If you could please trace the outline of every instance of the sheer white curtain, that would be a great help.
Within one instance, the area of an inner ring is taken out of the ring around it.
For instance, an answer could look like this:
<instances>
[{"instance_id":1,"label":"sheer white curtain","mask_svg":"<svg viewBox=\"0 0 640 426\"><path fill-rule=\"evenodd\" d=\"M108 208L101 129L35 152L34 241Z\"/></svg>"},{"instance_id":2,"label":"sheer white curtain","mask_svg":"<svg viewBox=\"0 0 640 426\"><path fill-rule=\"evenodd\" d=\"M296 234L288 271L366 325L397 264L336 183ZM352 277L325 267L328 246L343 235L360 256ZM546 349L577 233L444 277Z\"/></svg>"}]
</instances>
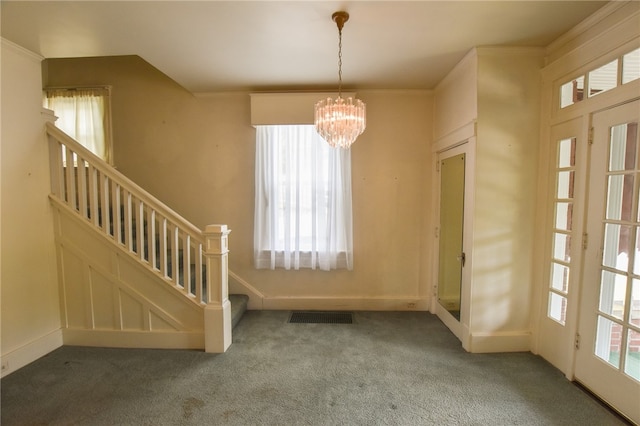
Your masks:
<instances>
[{"instance_id":1,"label":"sheer white curtain","mask_svg":"<svg viewBox=\"0 0 640 426\"><path fill-rule=\"evenodd\" d=\"M109 89L99 89L46 89L45 94L44 107L53 110L57 118L55 125L107 162L108 158L106 115L106 101Z\"/></svg>"},{"instance_id":2,"label":"sheer white curtain","mask_svg":"<svg viewBox=\"0 0 640 426\"><path fill-rule=\"evenodd\" d=\"M281 268L290 269L308 268L326 270L341 268L352 269L352 228L351 173L350 150L331 148L316 132L313 125L256 126L255 224L254 229L254 256L256 268Z\"/></svg>"}]
</instances>

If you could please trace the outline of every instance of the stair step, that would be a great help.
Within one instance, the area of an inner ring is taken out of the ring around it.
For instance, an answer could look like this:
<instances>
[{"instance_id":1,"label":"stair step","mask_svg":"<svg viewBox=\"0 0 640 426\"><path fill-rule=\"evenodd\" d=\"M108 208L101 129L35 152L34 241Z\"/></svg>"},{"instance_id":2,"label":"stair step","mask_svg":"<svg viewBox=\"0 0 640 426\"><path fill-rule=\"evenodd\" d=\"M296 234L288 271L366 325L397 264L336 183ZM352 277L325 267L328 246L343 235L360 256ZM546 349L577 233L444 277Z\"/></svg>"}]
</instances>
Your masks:
<instances>
[{"instance_id":1,"label":"stair step","mask_svg":"<svg viewBox=\"0 0 640 426\"><path fill-rule=\"evenodd\" d=\"M232 328L234 328L238 323L247 309L247 306L249 298L247 295L239 294L230 294L229 298L231 305Z\"/></svg>"}]
</instances>

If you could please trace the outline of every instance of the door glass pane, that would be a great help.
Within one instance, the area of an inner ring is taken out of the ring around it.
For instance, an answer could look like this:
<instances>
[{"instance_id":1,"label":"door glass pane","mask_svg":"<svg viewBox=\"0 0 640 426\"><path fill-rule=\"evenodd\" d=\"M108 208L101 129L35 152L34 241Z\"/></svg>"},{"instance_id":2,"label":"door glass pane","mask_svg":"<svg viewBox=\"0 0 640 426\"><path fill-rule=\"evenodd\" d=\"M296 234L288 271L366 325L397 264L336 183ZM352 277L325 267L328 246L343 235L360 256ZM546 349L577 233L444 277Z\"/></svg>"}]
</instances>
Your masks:
<instances>
[{"instance_id":1,"label":"door glass pane","mask_svg":"<svg viewBox=\"0 0 640 426\"><path fill-rule=\"evenodd\" d=\"M627 338L627 342L625 364L625 373L637 380L640 381L640 333L630 329Z\"/></svg>"},{"instance_id":2,"label":"door glass pane","mask_svg":"<svg viewBox=\"0 0 640 426\"><path fill-rule=\"evenodd\" d=\"M625 175L615 175L609 176L608 182L607 201L607 212L606 219L631 221L634 176L629 174Z\"/></svg>"},{"instance_id":3,"label":"door glass pane","mask_svg":"<svg viewBox=\"0 0 640 426\"><path fill-rule=\"evenodd\" d=\"M552 267L551 287L556 290L564 292L567 292L568 288L569 272L569 267L553 262Z\"/></svg>"},{"instance_id":4,"label":"door glass pane","mask_svg":"<svg viewBox=\"0 0 640 426\"><path fill-rule=\"evenodd\" d=\"M609 271L602 271L602 279L601 283L599 308L601 312L608 314L619 319L623 319L624 308L626 292L626 287L627 279L626 275L613 273Z\"/></svg>"},{"instance_id":5,"label":"door glass pane","mask_svg":"<svg viewBox=\"0 0 640 426\"><path fill-rule=\"evenodd\" d=\"M636 123L625 123L611 127L610 134L609 171L614 171L635 170L636 146L635 133L637 129Z\"/></svg>"},{"instance_id":6,"label":"door glass pane","mask_svg":"<svg viewBox=\"0 0 640 426\"><path fill-rule=\"evenodd\" d=\"M597 325L595 354L599 357L613 366L619 368L621 338L622 334L622 327L618 324L611 321L601 316L598 316Z\"/></svg>"},{"instance_id":7,"label":"door glass pane","mask_svg":"<svg viewBox=\"0 0 640 426\"><path fill-rule=\"evenodd\" d=\"M636 229L636 240L635 247L634 260L634 264L633 273L637 275L640 275L640 227L635 227Z\"/></svg>"},{"instance_id":8,"label":"door glass pane","mask_svg":"<svg viewBox=\"0 0 640 426\"><path fill-rule=\"evenodd\" d=\"M553 251L553 255L555 259L566 262L570 262L570 244L571 238L569 234L554 233L554 238L553 245L554 243Z\"/></svg>"},{"instance_id":9,"label":"door glass pane","mask_svg":"<svg viewBox=\"0 0 640 426\"><path fill-rule=\"evenodd\" d=\"M628 268L631 227L622 225L608 223L605 226L605 236L603 256L603 264L611 268L617 269L621 271L627 272Z\"/></svg>"},{"instance_id":10,"label":"door glass pane","mask_svg":"<svg viewBox=\"0 0 640 426\"><path fill-rule=\"evenodd\" d=\"M559 168L573 167L575 164L575 160L576 138L570 138L568 139L564 139L559 142L558 167Z\"/></svg>"},{"instance_id":11,"label":"door glass pane","mask_svg":"<svg viewBox=\"0 0 640 426\"><path fill-rule=\"evenodd\" d=\"M548 316L555 320L564 325L566 320L566 311L567 301L566 297L559 295L555 293L550 292Z\"/></svg>"},{"instance_id":12,"label":"door glass pane","mask_svg":"<svg viewBox=\"0 0 640 426\"><path fill-rule=\"evenodd\" d=\"M622 83L625 84L634 80L640 78L640 48L639 48L623 56L622 75Z\"/></svg>"},{"instance_id":13,"label":"door glass pane","mask_svg":"<svg viewBox=\"0 0 640 426\"><path fill-rule=\"evenodd\" d=\"M548 317L563 325L565 324L571 259L571 234L575 175L576 147L576 137L571 137L557 140L557 148L554 174L556 183L555 192L555 208L554 229L552 235L552 258L550 272L550 287L548 295ZM575 81L569 84L575 89Z\"/></svg>"},{"instance_id":14,"label":"door glass pane","mask_svg":"<svg viewBox=\"0 0 640 426\"><path fill-rule=\"evenodd\" d=\"M574 180L574 171L559 171L558 174L558 179L557 198L564 199L573 198Z\"/></svg>"},{"instance_id":15,"label":"door glass pane","mask_svg":"<svg viewBox=\"0 0 640 426\"><path fill-rule=\"evenodd\" d=\"M593 96L611 89L617 87L617 77L618 61L617 59L593 71L589 72L589 97Z\"/></svg>"},{"instance_id":16,"label":"door glass pane","mask_svg":"<svg viewBox=\"0 0 640 426\"><path fill-rule=\"evenodd\" d=\"M569 202L557 202L556 205L556 209L555 228L563 230L571 230L571 225L572 211L573 203Z\"/></svg>"},{"instance_id":17,"label":"door glass pane","mask_svg":"<svg viewBox=\"0 0 640 426\"><path fill-rule=\"evenodd\" d=\"M640 327L640 280L636 279L633 279L631 298L630 321L630 323L636 326Z\"/></svg>"}]
</instances>

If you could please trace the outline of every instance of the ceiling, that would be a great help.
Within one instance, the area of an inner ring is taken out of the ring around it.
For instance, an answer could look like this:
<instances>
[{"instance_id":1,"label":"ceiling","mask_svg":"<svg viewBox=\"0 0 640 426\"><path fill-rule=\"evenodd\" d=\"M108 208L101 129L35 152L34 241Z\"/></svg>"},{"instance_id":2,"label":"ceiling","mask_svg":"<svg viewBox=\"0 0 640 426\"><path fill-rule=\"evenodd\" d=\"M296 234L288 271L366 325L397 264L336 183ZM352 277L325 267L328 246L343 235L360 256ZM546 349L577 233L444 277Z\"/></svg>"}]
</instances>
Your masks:
<instances>
[{"instance_id":1,"label":"ceiling","mask_svg":"<svg viewBox=\"0 0 640 426\"><path fill-rule=\"evenodd\" d=\"M343 31L343 81L346 89L432 89L470 49L476 46L502 45L511 46L545 46L603 6L607 2L594 1L412 1L134 1L11 1L1 0L1 36L46 58L125 55L138 55L194 93L237 90L334 90L337 85L338 29L330 17L335 10L346 10L351 16Z\"/></svg>"}]
</instances>

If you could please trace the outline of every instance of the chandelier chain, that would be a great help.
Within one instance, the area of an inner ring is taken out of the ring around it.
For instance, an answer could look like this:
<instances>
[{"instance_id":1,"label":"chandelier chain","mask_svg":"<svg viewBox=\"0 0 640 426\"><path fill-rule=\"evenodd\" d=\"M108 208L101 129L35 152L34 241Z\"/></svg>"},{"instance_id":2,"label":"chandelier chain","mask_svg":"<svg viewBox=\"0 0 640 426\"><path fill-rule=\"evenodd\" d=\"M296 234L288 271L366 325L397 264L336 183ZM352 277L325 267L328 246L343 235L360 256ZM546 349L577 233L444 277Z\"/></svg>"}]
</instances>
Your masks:
<instances>
[{"instance_id":1,"label":"chandelier chain","mask_svg":"<svg viewBox=\"0 0 640 426\"><path fill-rule=\"evenodd\" d=\"M339 36L338 51L338 76L339 80L338 97L334 99L330 97L319 100L315 105L315 117L314 121L317 132L324 138L331 147L337 147L348 149L355 140L366 129L366 105L361 101L352 97L345 99L342 98L342 29L344 24L349 18L348 12L339 11L332 14L332 20L337 24Z\"/></svg>"},{"instance_id":2,"label":"chandelier chain","mask_svg":"<svg viewBox=\"0 0 640 426\"><path fill-rule=\"evenodd\" d=\"M343 29L339 28L339 41L338 48L339 46L338 57L338 67L339 87L339 97L341 97L342 83L342 30Z\"/></svg>"}]
</instances>

